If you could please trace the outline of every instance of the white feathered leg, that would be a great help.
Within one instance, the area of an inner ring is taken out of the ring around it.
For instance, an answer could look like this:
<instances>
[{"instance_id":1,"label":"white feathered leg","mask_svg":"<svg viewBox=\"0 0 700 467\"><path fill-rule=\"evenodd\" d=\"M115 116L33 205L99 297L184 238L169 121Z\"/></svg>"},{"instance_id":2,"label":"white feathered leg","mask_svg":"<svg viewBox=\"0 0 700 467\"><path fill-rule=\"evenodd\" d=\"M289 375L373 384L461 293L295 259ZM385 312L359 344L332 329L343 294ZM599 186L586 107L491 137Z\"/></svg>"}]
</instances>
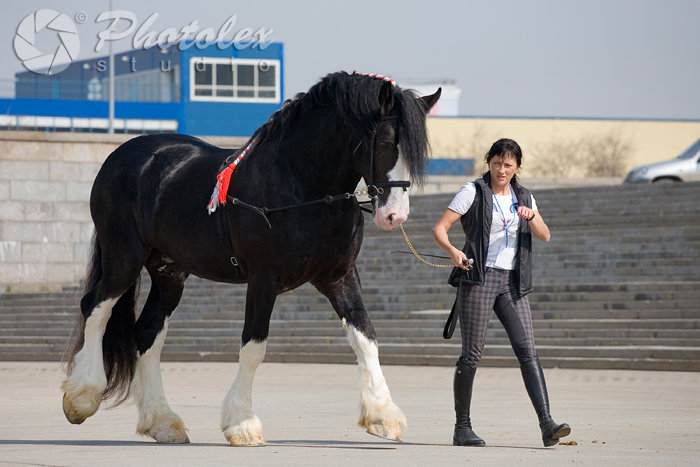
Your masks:
<instances>
[{"instance_id":1,"label":"white feathered leg","mask_svg":"<svg viewBox=\"0 0 700 467\"><path fill-rule=\"evenodd\" d=\"M262 427L259 418L254 414L252 404L252 388L255 371L264 358L266 349L266 340L260 342L250 341L240 349L239 358L239 368L237 376L224 401L221 426L226 438L232 446L265 446L265 441L262 435Z\"/></svg>"},{"instance_id":2,"label":"white feathered leg","mask_svg":"<svg viewBox=\"0 0 700 467\"><path fill-rule=\"evenodd\" d=\"M402 439L401 428L406 426L406 418L400 408L394 404L379 363L377 343L367 338L353 326L348 325L343 320L343 325L347 330L350 343L357 356L361 377L361 412L358 424L366 429L368 433L387 439L400 441Z\"/></svg>"},{"instance_id":3,"label":"white feathered leg","mask_svg":"<svg viewBox=\"0 0 700 467\"><path fill-rule=\"evenodd\" d=\"M184 424L181 418L171 410L166 399L162 382L160 364L160 358L168 328L169 319L166 319L162 328L156 337L152 345L144 354L139 356L136 367L135 374L131 387L131 393L138 407L139 417L137 427L137 433L151 437L160 443L188 443L189 441Z\"/></svg>"},{"instance_id":4,"label":"white feathered leg","mask_svg":"<svg viewBox=\"0 0 700 467\"><path fill-rule=\"evenodd\" d=\"M96 306L86 320L84 331L84 343L82 348L74 357L72 372L62 384L63 395L63 409L66 417L72 424L79 424L96 412L102 400L102 396L107 384L103 361L102 341L113 307L120 297L116 297L104 301Z\"/></svg>"}]
</instances>

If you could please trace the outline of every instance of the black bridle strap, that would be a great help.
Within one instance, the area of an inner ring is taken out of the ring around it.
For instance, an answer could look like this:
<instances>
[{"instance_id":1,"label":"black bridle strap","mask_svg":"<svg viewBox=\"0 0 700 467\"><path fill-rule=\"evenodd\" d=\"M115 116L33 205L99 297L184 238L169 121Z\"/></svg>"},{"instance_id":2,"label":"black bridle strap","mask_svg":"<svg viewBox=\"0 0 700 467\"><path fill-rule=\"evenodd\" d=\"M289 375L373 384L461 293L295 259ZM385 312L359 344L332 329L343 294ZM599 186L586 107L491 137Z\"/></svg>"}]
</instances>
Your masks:
<instances>
[{"instance_id":1,"label":"black bridle strap","mask_svg":"<svg viewBox=\"0 0 700 467\"><path fill-rule=\"evenodd\" d=\"M233 204L250 210L258 214L264 218L271 230L272 226L267 216L268 213L276 212L298 208L311 205L324 203L329 205L337 201L349 199L355 197L355 193L346 193L335 195L326 195L325 197L309 201L296 204L273 208L255 206L244 202L237 198L227 195L227 199Z\"/></svg>"},{"instance_id":2,"label":"black bridle strap","mask_svg":"<svg viewBox=\"0 0 700 467\"><path fill-rule=\"evenodd\" d=\"M226 197L231 203L249 210L263 217L267 223L269 228L273 228L266 214L322 203L329 205L337 201L350 199L357 196L357 193L349 193L345 193L336 195L327 195L322 198L296 204L273 208L255 206L228 195ZM405 192L411 185L411 181L397 181L373 182L374 174L374 138L372 138L370 152L370 182L367 187L367 193L370 197L370 201L358 202L359 206L362 211L374 214L373 209L369 209L361 205L371 203L374 208L374 202L385 188L402 188ZM381 121L396 119L395 115L388 117L384 117ZM360 141L352 153L357 151L363 141ZM372 131L372 135L376 138L376 131Z\"/></svg>"},{"instance_id":3,"label":"black bridle strap","mask_svg":"<svg viewBox=\"0 0 700 467\"><path fill-rule=\"evenodd\" d=\"M361 206L359 206L362 211L370 214L374 214L374 212L372 209L362 206L362 204L368 204L373 202L370 200L368 201L357 202Z\"/></svg>"},{"instance_id":4,"label":"black bridle strap","mask_svg":"<svg viewBox=\"0 0 700 467\"><path fill-rule=\"evenodd\" d=\"M368 194L373 202L376 200L379 194L382 194L384 188L390 188L395 187L402 188L405 192L411 185L411 181L398 181L374 182L374 163L375 143L374 138L377 136L376 129L372 131L372 139L370 145L370 168L369 175L370 179L367 187ZM387 116L380 119L382 121L394 120L398 118L397 116Z\"/></svg>"},{"instance_id":5,"label":"black bridle strap","mask_svg":"<svg viewBox=\"0 0 700 467\"><path fill-rule=\"evenodd\" d=\"M394 188L392 187L402 188L405 192L411 185L411 181L388 181L384 182L377 182L373 185L378 188Z\"/></svg>"},{"instance_id":6,"label":"black bridle strap","mask_svg":"<svg viewBox=\"0 0 700 467\"><path fill-rule=\"evenodd\" d=\"M272 229L271 224L269 220L266 215L266 208L258 207L244 202L236 198L227 195L227 199L233 204L247 209L263 217L267 223L269 228Z\"/></svg>"}]
</instances>

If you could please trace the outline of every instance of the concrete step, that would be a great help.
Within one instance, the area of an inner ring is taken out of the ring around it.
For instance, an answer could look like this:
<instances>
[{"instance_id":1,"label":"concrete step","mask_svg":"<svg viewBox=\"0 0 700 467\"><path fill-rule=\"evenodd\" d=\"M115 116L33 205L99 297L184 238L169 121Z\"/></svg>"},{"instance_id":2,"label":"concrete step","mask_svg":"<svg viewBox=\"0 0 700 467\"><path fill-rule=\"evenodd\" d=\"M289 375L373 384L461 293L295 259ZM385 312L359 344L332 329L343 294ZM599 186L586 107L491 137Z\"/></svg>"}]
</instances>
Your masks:
<instances>
[{"instance_id":1,"label":"concrete step","mask_svg":"<svg viewBox=\"0 0 700 467\"><path fill-rule=\"evenodd\" d=\"M592 313L591 317L690 317L700 317L700 305L692 292L660 295L632 293L622 293L616 298L613 293L594 294L583 293L558 294L534 293L530 305L534 316L539 316L537 312L546 313L548 317L563 318ZM376 318L389 318L400 319L413 312L432 309L439 310L450 310L455 296L454 290L446 287L443 292L426 295L382 295L364 294L364 301L371 315ZM336 315L326 299L318 294L314 296L281 297L275 305L273 316L288 319L335 319ZM193 304L185 300L176 310L174 314L177 318L204 319L230 318L243 319L245 300L234 302L228 300L224 302ZM72 322L75 317L76 310L68 310L63 307L42 306L38 307L28 307L0 308L0 318L8 322L50 320Z\"/></svg>"},{"instance_id":2,"label":"concrete step","mask_svg":"<svg viewBox=\"0 0 700 467\"><path fill-rule=\"evenodd\" d=\"M700 267L700 202L700 183L668 186L621 186L535 190L538 204L553 233L552 242L535 244L533 273L536 291L530 298L538 352L545 367L645 369L700 371ZM442 329L456 290L445 283L451 268L437 269L421 265L414 257L391 252L408 249L400 232L384 232L367 222L364 244L357 263L364 286L364 299L379 338L382 363L453 365L460 351L459 328L450 342L441 339ZM236 360L244 316L246 285L217 284L192 277L187 283L183 298L172 319L163 355L164 360ZM271 324L266 361L352 362L356 361L340 323L327 300L309 285L278 297ZM79 286L50 294L0 294L0 359L58 360L72 327L81 295ZM424 253L443 254L434 246L430 229L442 214L453 195L412 196L412 214L405 227L414 244ZM482 365L516 365L507 337L498 320L492 316ZM150 280L143 274L140 304L146 299ZM461 241L459 231L452 238Z\"/></svg>"},{"instance_id":3,"label":"concrete step","mask_svg":"<svg viewBox=\"0 0 700 467\"><path fill-rule=\"evenodd\" d=\"M561 347L565 348L569 346L588 347L596 347L607 353L607 347L660 347L698 347L698 340L694 338L687 339L677 338L668 339L648 338L618 338L584 337L543 338L539 337L537 341L537 346ZM169 334L165 341L167 345L184 345L204 347L227 347L239 343L239 335L230 331L227 335L201 336ZM311 336L271 335L268 341L268 345L286 344L290 345L311 346L320 344L336 346L340 348L350 345L345 335L329 335L325 334ZM66 336L0 336L0 345L24 346L22 345L43 346L48 350L63 349L66 345ZM382 334L379 343L382 350L386 344L402 344L439 345L444 342L441 336L403 336L389 337ZM488 338L489 345L509 347L509 342L506 336ZM453 336L454 342L459 342L459 336Z\"/></svg>"},{"instance_id":4,"label":"concrete step","mask_svg":"<svg viewBox=\"0 0 700 467\"><path fill-rule=\"evenodd\" d=\"M695 324L700 318L698 311L671 310L667 312L653 310L648 312L636 310L602 310L595 313L584 310L580 312L562 311L558 313L545 311L533 313L533 321L548 326L558 323L580 327L577 323L599 322L609 325L630 323L651 324L658 323L661 328L667 327L663 323L680 323L690 328L696 328ZM432 310L409 312L405 311L389 312L370 312L374 326L386 325L405 326L425 326L430 322L443 323L450 310ZM285 312L273 314L271 322L277 325L307 326L312 325L324 326L328 323L338 323L338 318L331 310L327 312ZM169 327L188 326L225 326L229 323L239 324L243 322L242 315L237 316L226 313L210 313L204 318L199 315L191 316L174 314ZM4 330L15 328L20 329L71 328L75 317L67 315L60 315L49 321L43 318L5 321ZM492 321L497 320L492 313Z\"/></svg>"},{"instance_id":5,"label":"concrete step","mask_svg":"<svg viewBox=\"0 0 700 467\"><path fill-rule=\"evenodd\" d=\"M564 346L578 342L586 342L590 345L623 345L621 344L670 345L673 341L684 346L700 343L700 329L681 330L667 329L605 329L591 328L574 330L567 329L536 329L535 334L539 344L553 343ZM335 325L312 327L276 327L270 331L270 340L278 339L300 341L326 341L331 338L335 342L346 342L346 333L337 322ZM242 329L242 322L226 328L195 327L171 328L166 339L170 341L187 342L214 340L225 342L232 339L238 342ZM442 322L434 323L430 322L430 326L422 328L403 328L399 329L376 327L377 334L380 342L442 342ZM67 343L67 329L55 329L53 330L38 330L21 334L4 330L0 334L0 342L49 343ZM501 326L493 322L487 331L487 338L490 343L507 343L507 335ZM459 327L452 339L459 341Z\"/></svg>"}]
</instances>

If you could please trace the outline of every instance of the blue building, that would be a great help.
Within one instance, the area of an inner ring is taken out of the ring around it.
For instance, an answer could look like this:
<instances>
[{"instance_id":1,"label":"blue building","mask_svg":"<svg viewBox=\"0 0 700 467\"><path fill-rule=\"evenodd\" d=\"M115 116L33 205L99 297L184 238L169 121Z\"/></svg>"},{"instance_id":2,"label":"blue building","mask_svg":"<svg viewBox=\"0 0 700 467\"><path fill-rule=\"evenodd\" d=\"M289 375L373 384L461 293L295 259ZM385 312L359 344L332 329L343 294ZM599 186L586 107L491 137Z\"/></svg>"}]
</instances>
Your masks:
<instances>
[{"instance_id":1,"label":"blue building","mask_svg":"<svg viewBox=\"0 0 700 467\"><path fill-rule=\"evenodd\" d=\"M179 43L164 49L158 47L115 54L115 132L141 133L174 132L210 136L249 136L279 108L283 101L283 45L279 43L251 44L241 47L236 44L211 43L202 48L201 44ZM109 63L108 56L74 62L61 72L54 75L44 75L28 71L15 74L15 99L0 99L0 128L57 131L81 131L104 132L108 130L109 96Z\"/></svg>"}]
</instances>

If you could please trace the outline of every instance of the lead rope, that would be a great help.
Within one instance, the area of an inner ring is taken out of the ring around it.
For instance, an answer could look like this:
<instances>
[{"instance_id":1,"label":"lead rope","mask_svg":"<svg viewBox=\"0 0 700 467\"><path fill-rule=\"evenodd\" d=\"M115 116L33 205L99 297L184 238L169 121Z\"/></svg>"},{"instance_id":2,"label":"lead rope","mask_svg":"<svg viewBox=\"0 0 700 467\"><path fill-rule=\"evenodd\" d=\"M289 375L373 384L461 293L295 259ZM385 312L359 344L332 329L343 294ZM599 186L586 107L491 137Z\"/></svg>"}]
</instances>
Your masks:
<instances>
[{"instance_id":1,"label":"lead rope","mask_svg":"<svg viewBox=\"0 0 700 467\"><path fill-rule=\"evenodd\" d=\"M453 267L453 264L437 264L431 263L421 257L412 244L408 237L402 224L400 224L400 227L406 242L411 251L418 260L425 264L433 267L440 268Z\"/></svg>"}]
</instances>

